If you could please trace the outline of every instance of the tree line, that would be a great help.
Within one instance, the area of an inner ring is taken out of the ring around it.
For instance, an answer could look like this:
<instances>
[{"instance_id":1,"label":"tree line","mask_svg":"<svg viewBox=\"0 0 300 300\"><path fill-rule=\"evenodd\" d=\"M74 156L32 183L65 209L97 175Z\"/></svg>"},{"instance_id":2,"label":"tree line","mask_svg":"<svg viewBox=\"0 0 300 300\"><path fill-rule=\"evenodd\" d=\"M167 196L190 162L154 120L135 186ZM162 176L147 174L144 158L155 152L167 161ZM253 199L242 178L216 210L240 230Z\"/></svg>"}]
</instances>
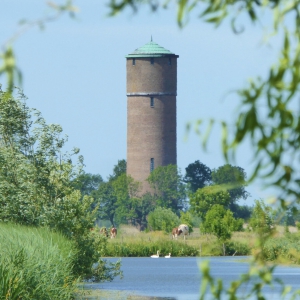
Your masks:
<instances>
[{"instance_id":1,"label":"tree line","mask_svg":"<svg viewBox=\"0 0 300 300\"><path fill-rule=\"evenodd\" d=\"M123 224L130 224L137 227L141 230L147 229L155 229L169 231L180 222L188 223L192 229L193 219L197 217L203 220L205 215L214 205L218 204L231 211L235 218L249 219L251 212L251 207L236 203L241 199L246 199L250 195L246 190L246 173L243 168L228 164L212 170L198 160L188 165L185 169L184 177L176 165L160 166L154 169L146 179L153 191L141 195L141 183L136 181L130 176L126 174L126 160L122 159L114 166L112 174L105 180L98 174L82 173L73 180L73 186L81 191L81 195L88 195L94 198L94 203L98 204L97 213L98 220L108 220L112 226Z\"/></svg>"}]
</instances>

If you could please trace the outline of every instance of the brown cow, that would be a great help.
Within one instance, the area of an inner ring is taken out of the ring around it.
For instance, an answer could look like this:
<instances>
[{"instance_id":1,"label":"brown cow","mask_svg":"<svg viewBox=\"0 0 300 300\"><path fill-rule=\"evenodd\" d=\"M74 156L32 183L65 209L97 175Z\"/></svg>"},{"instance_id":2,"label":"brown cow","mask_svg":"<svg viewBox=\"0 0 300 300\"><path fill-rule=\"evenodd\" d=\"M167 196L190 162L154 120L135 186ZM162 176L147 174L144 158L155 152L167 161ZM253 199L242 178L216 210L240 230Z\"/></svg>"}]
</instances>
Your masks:
<instances>
[{"instance_id":1,"label":"brown cow","mask_svg":"<svg viewBox=\"0 0 300 300\"><path fill-rule=\"evenodd\" d=\"M183 232L179 229L178 228L178 227L174 228L173 227L172 234L172 238L175 239L173 238L177 239L177 235L178 236Z\"/></svg>"},{"instance_id":2,"label":"brown cow","mask_svg":"<svg viewBox=\"0 0 300 300\"><path fill-rule=\"evenodd\" d=\"M117 234L117 229L114 227L112 227L110 231L110 234L111 238L115 238Z\"/></svg>"}]
</instances>

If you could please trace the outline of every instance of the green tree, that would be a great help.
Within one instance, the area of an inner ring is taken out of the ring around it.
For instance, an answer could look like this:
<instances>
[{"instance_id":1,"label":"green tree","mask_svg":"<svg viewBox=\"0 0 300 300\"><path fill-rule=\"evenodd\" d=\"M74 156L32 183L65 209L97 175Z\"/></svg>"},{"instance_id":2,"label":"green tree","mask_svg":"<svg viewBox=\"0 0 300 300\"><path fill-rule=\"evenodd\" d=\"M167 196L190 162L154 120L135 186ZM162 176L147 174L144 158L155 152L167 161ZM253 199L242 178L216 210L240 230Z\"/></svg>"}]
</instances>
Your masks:
<instances>
[{"instance_id":1,"label":"green tree","mask_svg":"<svg viewBox=\"0 0 300 300\"><path fill-rule=\"evenodd\" d=\"M154 191L154 196L156 201L156 205L166 208L171 208L174 212L179 213L179 210L182 210L186 208L186 191L181 174L178 170L176 165L170 165L166 166L160 166L154 169L149 176L147 180Z\"/></svg>"},{"instance_id":2,"label":"green tree","mask_svg":"<svg viewBox=\"0 0 300 300\"><path fill-rule=\"evenodd\" d=\"M202 220L204 220L207 212L215 205L220 205L223 207L228 208L230 201L230 195L227 191L227 190L219 186L208 186L201 189L198 189L194 194L190 195L190 201L191 211L201 217Z\"/></svg>"},{"instance_id":3,"label":"green tree","mask_svg":"<svg viewBox=\"0 0 300 300\"><path fill-rule=\"evenodd\" d=\"M52 124L48 126L39 112L28 108L25 102L26 98L20 91L18 100L9 93L0 91L0 160L1 164L0 173L0 222L10 222L34 226L46 226L53 230L60 231L75 243L77 255L73 262L73 271L75 275L84 278L94 277L96 279L108 277L98 268L93 268L93 264L98 261L99 265L105 265L109 274L116 274L119 263L111 267L101 260L97 251L98 245L95 239L89 233L94 224L96 210L91 211L90 208L94 200L88 196L82 197L80 191L74 189L72 181L82 171L83 158L79 157L78 165L72 165L72 157L78 153L79 149L74 149L72 156L63 152L63 147L67 139L61 137L62 129L59 125Z\"/></svg>"},{"instance_id":4,"label":"green tree","mask_svg":"<svg viewBox=\"0 0 300 300\"><path fill-rule=\"evenodd\" d=\"M210 184L212 179L211 174L211 169L204 164L198 160L193 163L189 164L187 168L185 168L186 172L186 174L184 178L184 182L188 183L191 191L193 193L197 191L200 187L200 189Z\"/></svg>"},{"instance_id":5,"label":"green tree","mask_svg":"<svg viewBox=\"0 0 300 300\"><path fill-rule=\"evenodd\" d=\"M235 203L238 199L247 199L249 193L245 190L246 182L246 174L243 168L237 166L233 166L229 164L220 167L212 171L212 180L214 184L219 185L224 185L230 194L231 200L231 204Z\"/></svg>"},{"instance_id":6,"label":"green tree","mask_svg":"<svg viewBox=\"0 0 300 300\"><path fill-rule=\"evenodd\" d=\"M233 212L235 218L241 218L245 220L249 220L251 216L253 209L253 207L252 206L244 205L239 205L235 203L229 206L231 211Z\"/></svg>"},{"instance_id":7,"label":"green tree","mask_svg":"<svg viewBox=\"0 0 300 300\"><path fill-rule=\"evenodd\" d=\"M133 198L132 200L135 210L136 214L134 219L133 220L133 225L137 226L138 230L142 230L146 229L148 222L147 218L150 212L154 210L155 206L155 200L151 194L150 193L146 193L140 198Z\"/></svg>"},{"instance_id":8,"label":"green tree","mask_svg":"<svg viewBox=\"0 0 300 300\"><path fill-rule=\"evenodd\" d=\"M96 197L98 204L99 202L98 214L98 218L106 220L109 220L113 227L115 224L114 219L117 207L117 198L114 192L112 182L108 181L110 182L102 182L99 187L97 191L95 193L95 199Z\"/></svg>"},{"instance_id":9,"label":"green tree","mask_svg":"<svg viewBox=\"0 0 300 300\"><path fill-rule=\"evenodd\" d=\"M127 163L125 159L121 159L123 160L118 160L118 163L114 166L113 170L113 174L109 176L109 181L112 181L116 179L121 175L126 174Z\"/></svg>"},{"instance_id":10,"label":"green tree","mask_svg":"<svg viewBox=\"0 0 300 300\"><path fill-rule=\"evenodd\" d=\"M97 174L92 174L83 172L75 178L72 182L72 186L76 189L80 191L82 195L89 195L93 196L93 192L97 190L102 182L103 182L101 175Z\"/></svg>"},{"instance_id":11,"label":"green tree","mask_svg":"<svg viewBox=\"0 0 300 300\"><path fill-rule=\"evenodd\" d=\"M222 205L216 204L208 211L205 217L205 221L201 223L200 230L204 233L209 233L215 235L219 240L223 242L231 238L232 231L238 231L242 230L243 221L240 219L235 219L232 212L230 210L226 210Z\"/></svg>"},{"instance_id":12,"label":"green tree","mask_svg":"<svg viewBox=\"0 0 300 300\"><path fill-rule=\"evenodd\" d=\"M0 191L1 195L0 202L1 207L0 214L0 219L4 221L10 221L30 225L38 225L44 223L43 217L55 203L59 199L61 199L73 193L71 180L81 170L82 164L82 157L79 157L79 163L77 167L72 165L72 156L61 152L66 141L66 137L61 137L62 129L60 126L55 124L47 125L39 112L29 109L25 103L26 98L20 91L19 99L15 99L10 93L0 91L0 159L1 163L0 176ZM74 149L73 156L80 151L78 149Z\"/></svg>"},{"instance_id":13,"label":"green tree","mask_svg":"<svg viewBox=\"0 0 300 300\"><path fill-rule=\"evenodd\" d=\"M250 228L254 231L260 234L270 233L271 232L274 225L273 214L274 213L271 207L266 205L263 201L255 200L255 203L249 224Z\"/></svg>"},{"instance_id":14,"label":"green tree","mask_svg":"<svg viewBox=\"0 0 300 300\"><path fill-rule=\"evenodd\" d=\"M165 232L168 233L172 232L172 229L179 226L180 222L180 221L177 215L169 208L157 207L154 211L150 212L148 216L148 227L152 230L160 230Z\"/></svg>"},{"instance_id":15,"label":"green tree","mask_svg":"<svg viewBox=\"0 0 300 300\"><path fill-rule=\"evenodd\" d=\"M107 182L102 181L99 186L97 190L93 191L92 196L96 199L99 206L98 218L106 220L109 220L112 226L115 226L115 219L116 211L118 206L117 201L118 200L114 186L114 182L119 178L117 177L126 175L126 160L118 160L118 162L113 168L113 174L109 176ZM127 190L127 186L124 186L123 190Z\"/></svg>"},{"instance_id":16,"label":"green tree","mask_svg":"<svg viewBox=\"0 0 300 300\"><path fill-rule=\"evenodd\" d=\"M123 174L118 177L112 182L112 186L114 190L114 194L117 200L116 203L116 216L115 216L117 223L125 223L134 224L134 220L137 218L136 205L136 198L138 198L138 193L140 189L140 183L136 181L130 176Z\"/></svg>"}]
</instances>

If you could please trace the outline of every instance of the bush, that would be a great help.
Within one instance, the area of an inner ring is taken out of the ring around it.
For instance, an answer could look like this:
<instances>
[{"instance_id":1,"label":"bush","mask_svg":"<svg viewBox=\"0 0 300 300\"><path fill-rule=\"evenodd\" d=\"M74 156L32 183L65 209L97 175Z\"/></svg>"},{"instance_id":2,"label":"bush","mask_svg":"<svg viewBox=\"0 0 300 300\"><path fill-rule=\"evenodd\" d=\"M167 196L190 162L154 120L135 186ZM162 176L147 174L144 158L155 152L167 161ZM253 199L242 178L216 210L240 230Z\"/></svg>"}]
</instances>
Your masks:
<instances>
[{"instance_id":1,"label":"bush","mask_svg":"<svg viewBox=\"0 0 300 300\"><path fill-rule=\"evenodd\" d=\"M270 261L283 260L291 263L300 264L300 248L299 235L295 234L296 235L289 235L279 238L270 238L263 244L262 250L265 260Z\"/></svg>"},{"instance_id":2,"label":"bush","mask_svg":"<svg viewBox=\"0 0 300 300\"><path fill-rule=\"evenodd\" d=\"M235 241L230 241L226 243L225 242L226 250L226 254L229 255L234 255L238 256L249 255L251 251L249 245Z\"/></svg>"},{"instance_id":3,"label":"bush","mask_svg":"<svg viewBox=\"0 0 300 300\"><path fill-rule=\"evenodd\" d=\"M157 207L153 212L149 213L148 218L148 226L149 226L151 230L161 230L167 233L172 232L172 229L179 226L180 221L177 215L170 209L159 207Z\"/></svg>"}]
</instances>

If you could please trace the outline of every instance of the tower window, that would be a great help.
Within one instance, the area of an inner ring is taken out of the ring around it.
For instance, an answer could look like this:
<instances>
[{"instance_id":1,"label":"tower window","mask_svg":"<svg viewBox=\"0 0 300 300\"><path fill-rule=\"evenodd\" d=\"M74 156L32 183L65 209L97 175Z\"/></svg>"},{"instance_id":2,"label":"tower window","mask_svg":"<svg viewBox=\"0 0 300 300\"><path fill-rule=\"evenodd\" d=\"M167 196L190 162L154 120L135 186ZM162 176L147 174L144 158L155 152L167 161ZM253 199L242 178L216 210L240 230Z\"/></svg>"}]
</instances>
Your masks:
<instances>
[{"instance_id":1,"label":"tower window","mask_svg":"<svg viewBox=\"0 0 300 300\"><path fill-rule=\"evenodd\" d=\"M132 61L132 65L135 65L135 58L133 58Z\"/></svg>"},{"instance_id":2,"label":"tower window","mask_svg":"<svg viewBox=\"0 0 300 300\"><path fill-rule=\"evenodd\" d=\"M168 60L168 65L171 65L172 63L170 56Z\"/></svg>"},{"instance_id":3,"label":"tower window","mask_svg":"<svg viewBox=\"0 0 300 300\"><path fill-rule=\"evenodd\" d=\"M154 64L154 58L150 58L151 65L152 64Z\"/></svg>"},{"instance_id":4,"label":"tower window","mask_svg":"<svg viewBox=\"0 0 300 300\"><path fill-rule=\"evenodd\" d=\"M154 158L151 158L150 161L150 171L151 173L154 169Z\"/></svg>"},{"instance_id":5,"label":"tower window","mask_svg":"<svg viewBox=\"0 0 300 300\"><path fill-rule=\"evenodd\" d=\"M150 99L150 107L152 107L153 109L154 105L154 99L152 96Z\"/></svg>"}]
</instances>

